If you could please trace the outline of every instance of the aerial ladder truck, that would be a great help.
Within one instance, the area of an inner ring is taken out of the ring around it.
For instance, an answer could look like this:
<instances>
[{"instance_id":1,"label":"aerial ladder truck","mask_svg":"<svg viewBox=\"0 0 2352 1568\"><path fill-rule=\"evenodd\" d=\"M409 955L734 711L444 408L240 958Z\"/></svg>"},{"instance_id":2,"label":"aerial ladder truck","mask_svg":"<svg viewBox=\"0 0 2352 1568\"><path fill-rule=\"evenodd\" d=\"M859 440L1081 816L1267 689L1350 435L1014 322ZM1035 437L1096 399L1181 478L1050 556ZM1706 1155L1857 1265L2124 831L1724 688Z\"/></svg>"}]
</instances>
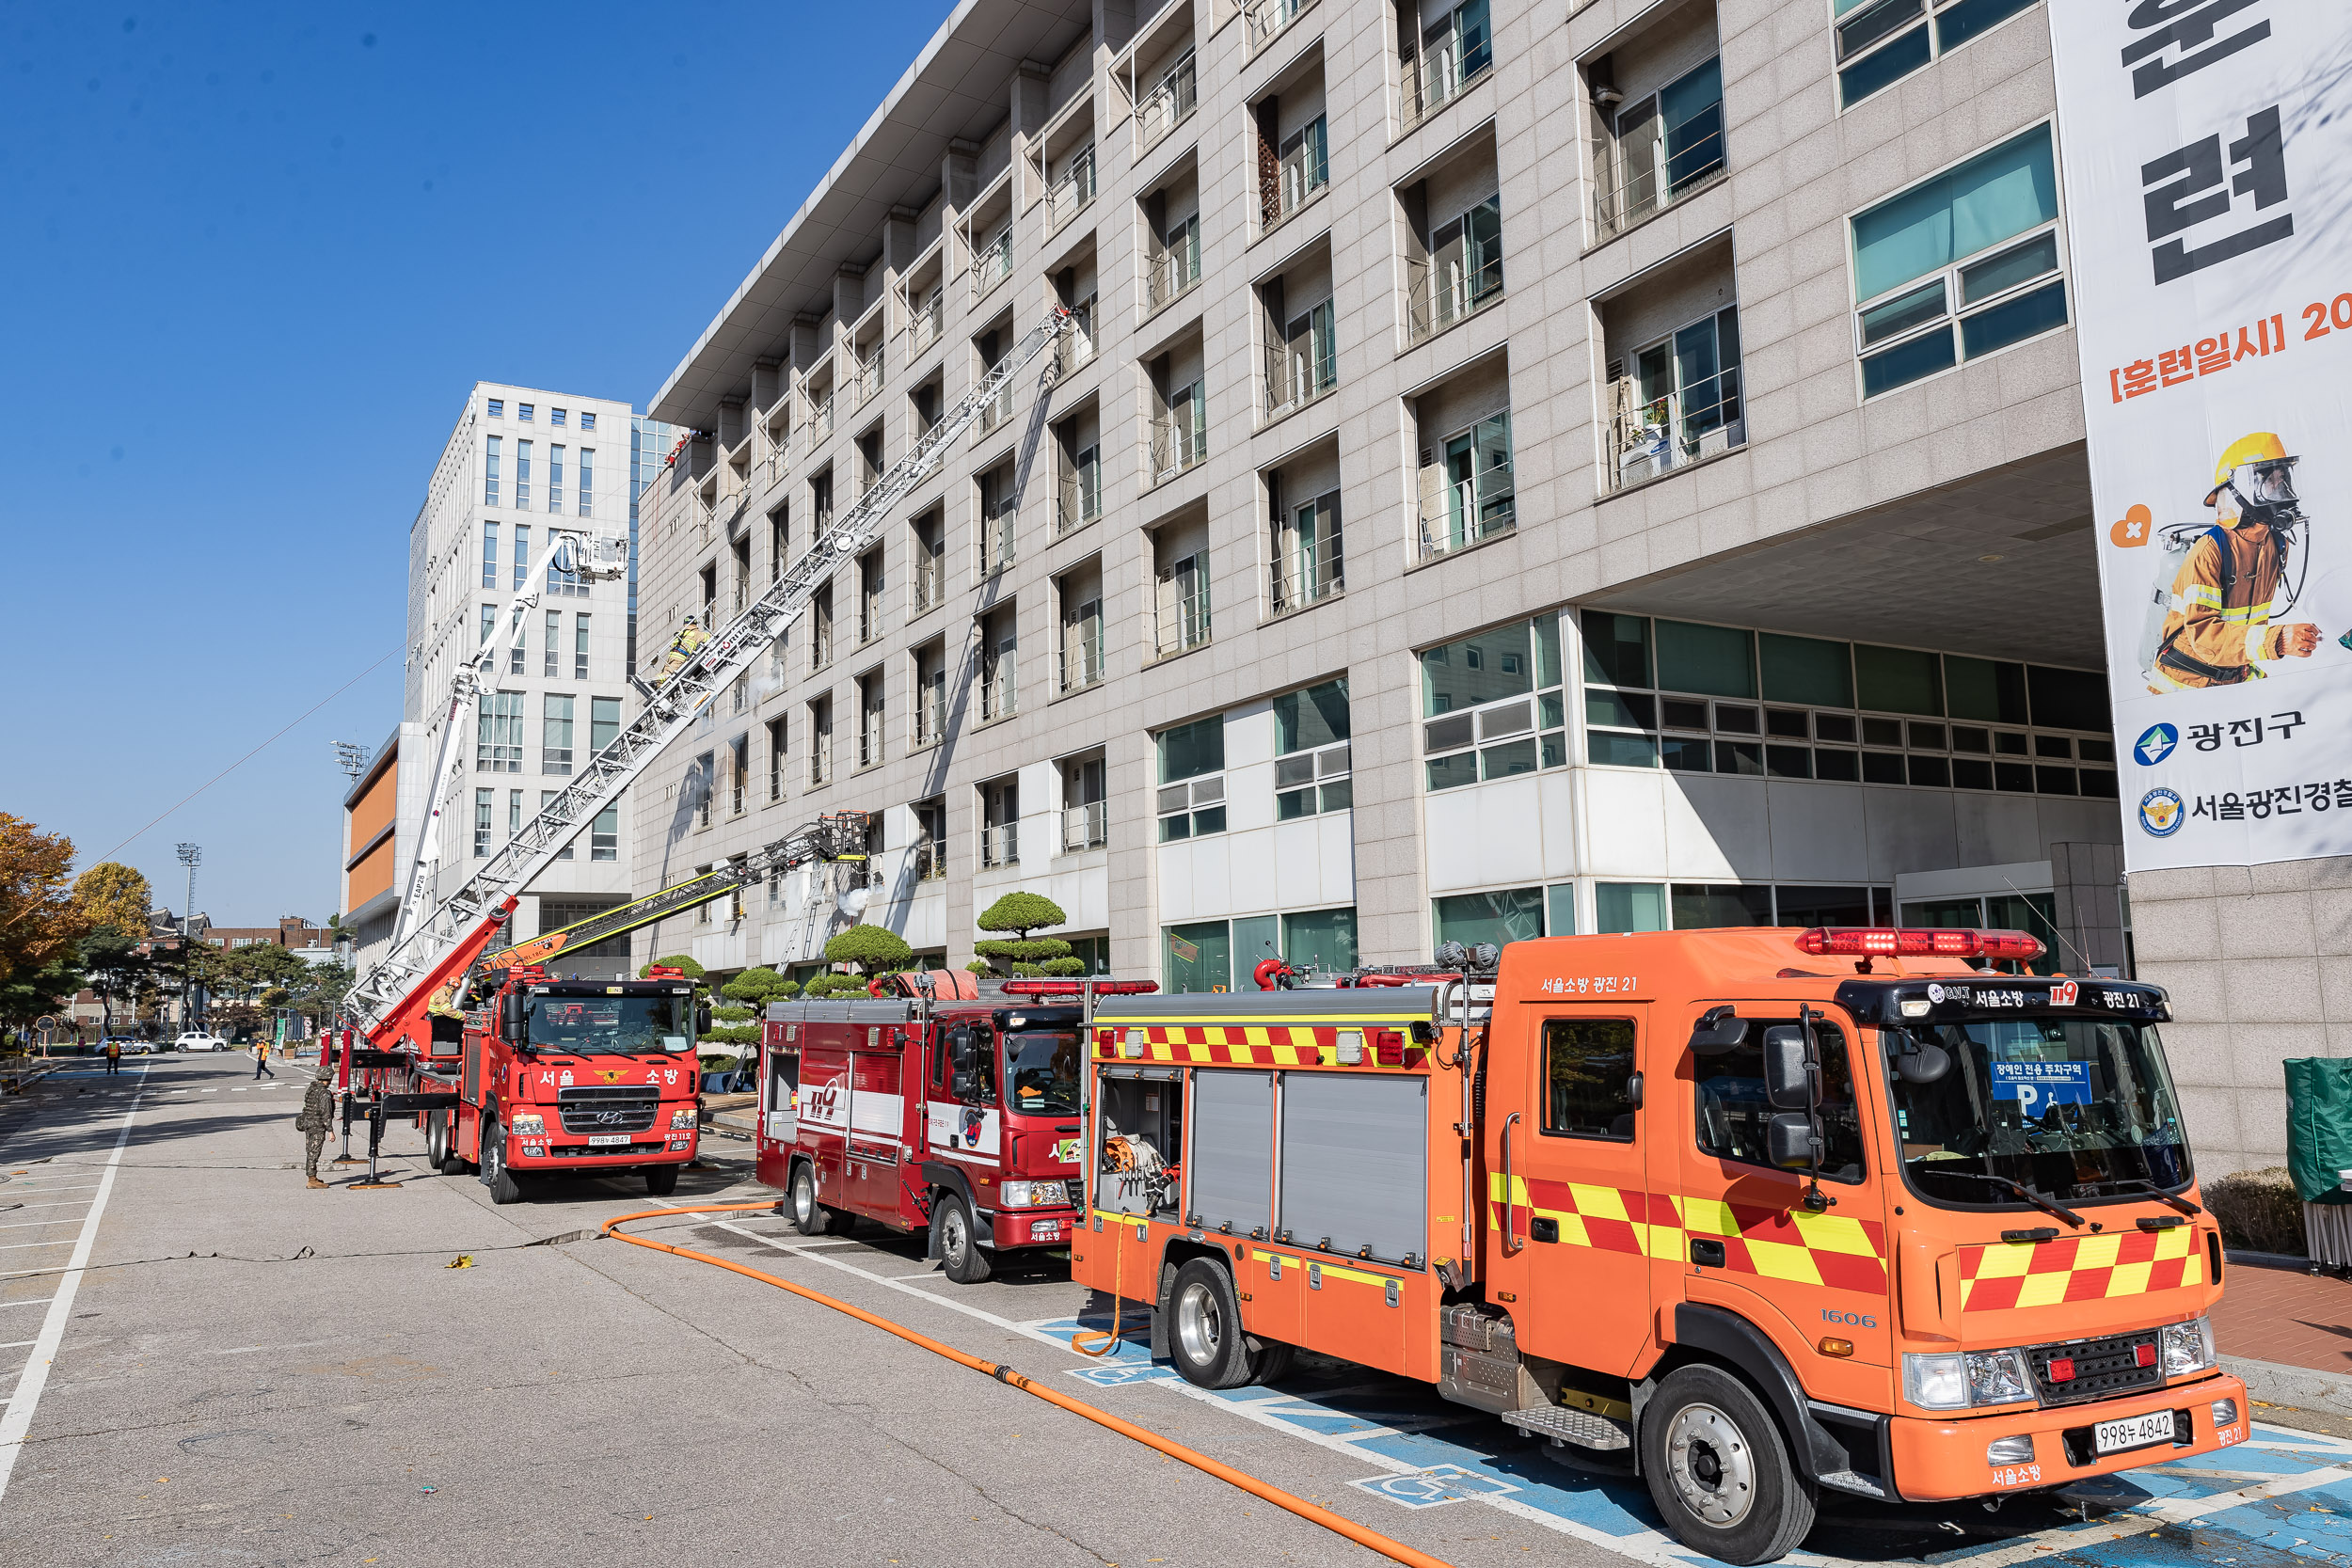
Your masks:
<instances>
[{"instance_id":1,"label":"aerial ladder truck","mask_svg":"<svg viewBox=\"0 0 2352 1568\"><path fill-rule=\"evenodd\" d=\"M627 541L559 528L484 647L460 664L446 705L426 816L389 944L345 994L339 1067L345 1127L362 1112L371 1123L370 1165L389 1118L425 1117L430 1157L447 1174L475 1166L498 1203L521 1196L517 1176L556 1169L643 1172L653 1194L666 1194L695 1152L695 1034L702 1023L686 976L659 967L636 981L559 981L533 961L485 964L524 892L580 832L618 797L802 616L834 571L869 546L884 524L1028 364L1073 325L1074 317L1057 306L753 604L712 631L651 689L642 712L452 892L439 890L439 828L463 762L458 738L545 590L549 570L609 578L627 571Z\"/></svg>"}]
</instances>

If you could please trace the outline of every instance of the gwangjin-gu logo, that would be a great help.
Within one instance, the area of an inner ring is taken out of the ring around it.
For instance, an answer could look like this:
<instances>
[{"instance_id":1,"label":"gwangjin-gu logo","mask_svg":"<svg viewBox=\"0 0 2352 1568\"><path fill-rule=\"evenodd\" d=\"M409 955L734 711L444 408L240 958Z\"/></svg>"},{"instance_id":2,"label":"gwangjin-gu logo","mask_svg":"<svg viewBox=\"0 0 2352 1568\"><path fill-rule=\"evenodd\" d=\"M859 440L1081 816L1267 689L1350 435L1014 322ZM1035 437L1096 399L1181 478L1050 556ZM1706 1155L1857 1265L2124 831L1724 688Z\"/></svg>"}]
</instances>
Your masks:
<instances>
[{"instance_id":1,"label":"gwangjin-gu logo","mask_svg":"<svg viewBox=\"0 0 2352 1568\"><path fill-rule=\"evenodd\" d=\"M2140 735L2134 747L2135 757L2143 766L2154 766L2169 756L2178 744L2178 731L2172 724L2160 722L2150 727Z\"/></svg>"},{"instance_id":2,"label":"gwangjin-gu logo","mask_svg":"<svg viewBox=\"0 0 2352 1568\"><path fill-rule=\"evenodd\" d=\"M2158 787L2148 792L2139 803L2138 814L2142 828L2153 836L2167 837L2177 832L2185 820L2184 803L2180 796L2169 788Z\"/></svg>"}]
</instances>

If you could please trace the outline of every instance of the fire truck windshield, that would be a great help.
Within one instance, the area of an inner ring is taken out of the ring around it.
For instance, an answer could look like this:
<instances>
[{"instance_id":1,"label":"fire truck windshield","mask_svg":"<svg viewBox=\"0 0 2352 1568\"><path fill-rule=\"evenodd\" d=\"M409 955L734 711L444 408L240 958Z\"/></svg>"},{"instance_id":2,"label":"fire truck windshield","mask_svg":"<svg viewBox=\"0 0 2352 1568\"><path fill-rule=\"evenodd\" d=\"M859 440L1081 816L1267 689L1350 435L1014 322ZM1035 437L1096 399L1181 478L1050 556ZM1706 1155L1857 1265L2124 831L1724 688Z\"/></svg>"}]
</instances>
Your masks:
<instances>
[{"instance_id":1,"label":"fire truck windshield","mask_svg":"<svg viewBox=\"0 0 2352 1568\"><path fill-rule=\"evenodd\" d=\"M1916 1194L1933 1202L1978 1207L2026 1207L2006 1185L2011 1181L2060 1205L2147 1195L2142 1183L2175 1191L2192 1180L2191 1158L2166 1061L2154 1027L2121 1021L2024 1017L1939 1023L1885 1032L1898 1136L1907 1179ZM1906 1045L1921 1048L1909 1064L1915 1080L1939 1050L1949 1056L1948 1069L1928 1083L1904 1078Z\"/></svg>"},{"instance_id":2,"label":"fire truck windshield","mask_svg":"<svg viewBox=\"0 0 2352 1568\"><path fill-rule=\"evenodd\" d=\"M1005 1081L1009 1091L1008 1108L1015 1114L1065 1117L1076 1116L1079 1108L1080 1037L1073 1031L1014 1031L1004 1036Z\"/></svg>"},{"instance_id":3,"label":"fire truck windshield","mask_svg":"<svg viewBox=\"0 0 2352 1568\"><path fill-rule=\"evenodd\" d=\"M687 1052L692 1048L691 999L683 995L655 994L647 995L584 997L544 995L532 999L529 1041L535 1048L599 1053L663 1053Z\"/></svg>"}]
</instances>

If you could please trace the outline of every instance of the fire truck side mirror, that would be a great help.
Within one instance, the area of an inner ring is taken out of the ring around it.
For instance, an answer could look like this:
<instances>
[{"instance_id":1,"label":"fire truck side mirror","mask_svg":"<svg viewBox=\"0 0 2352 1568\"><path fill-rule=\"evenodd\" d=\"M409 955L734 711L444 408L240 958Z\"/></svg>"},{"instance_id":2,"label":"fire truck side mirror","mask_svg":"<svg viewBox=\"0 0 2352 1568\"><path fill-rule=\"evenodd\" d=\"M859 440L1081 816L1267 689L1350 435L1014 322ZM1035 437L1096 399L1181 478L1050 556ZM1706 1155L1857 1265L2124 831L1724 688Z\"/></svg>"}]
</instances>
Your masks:
<instances>
[{"instance_id":1,"label":"fire truck side mirror","mask_svg":"<svg viewBox=\"0 0 2352 1568\"><path fill-rule=\"evenodd\" d=\"M1694 1054L1705 1055L1719 1054L1735 1049L1745 1041L1748 1021L1736 1017L1728 1007L1715 1007L1702 1017L1695 1027L1690 1044Z\"/></svg>"},{"instance_id":2,"label":"fire truck side mirror","mask_svg":"<svg viewBox=\"0 0 2352 1568\"><path fill-rule=\"evenodd\" d=\"M1775 1111L1803 1113L1810 1110L1815 1101L1815 1072L1804 1031L1798 1025L1775 1025L1765 1030L1763 1040L1763 1067L1767 1101Z\"/></svg>"},{"instance_id":3,"label":"fire truck side mirror","mask_svg":"<svg viewBox=\"0 0 2352 1568\"><path fill-rule=\"evenodd\" d=\"M1892 1059L1897 1075L1906 1083L1923 1085L1938 1082L1949 1072L1952 1063L1951 1054L1935 1042L1915 1040L1909 1049L1898 1051Z\"/></svg>"},{"instance_id":4,"label":"fire truck side mirror","mask_svg":"<svg viewBox=\"0 0 2352 1568\"><path fill-rule=\"evenodd\" d=\"M697 1003L695 1013L695 1032L699 1036L707 1034L713 1026L712 1010L711 1005L707 1001Z\"/></svg>"},{"instance_id":5,"label":"fire truck side mirror","mask_svg":"<svg viewBox=\"0 0 2352 1568\"><path fill-rule=\"evenodd\" d=\"M1817 1138L1809 1116L1800 1112L1783 1112L1772 1117L1767 1125L1768 1158L1774 1166L1786 1170L1806 1170L1816 1164Z\"/></svg>"},{"instance_id":6,"label":"fire truck side mirror","mask_svg":"<svg viewBox=\"0 0 2352 1568\"><path fill-rule=\"evenodd\" d=\"M519 991L511 991L502 995L501 1002L500 1032L502 1037L511 1042L521 1043L527 1037L528 1023L527 996Z\"/></svg>"},{"instance_id":7,"label":"fire truck side mirror","mask_svg":"<svg viewBox=\"0 0 2352 1568\"><path fill-rule=\"evenodd\" d=\"M977 1097L977 1048L973 1029L968 1024L959 1024L948 1031L946 1037L950 1069L950 1092L957 1100L969 1101Z\"/></svg>"}]
</instances>

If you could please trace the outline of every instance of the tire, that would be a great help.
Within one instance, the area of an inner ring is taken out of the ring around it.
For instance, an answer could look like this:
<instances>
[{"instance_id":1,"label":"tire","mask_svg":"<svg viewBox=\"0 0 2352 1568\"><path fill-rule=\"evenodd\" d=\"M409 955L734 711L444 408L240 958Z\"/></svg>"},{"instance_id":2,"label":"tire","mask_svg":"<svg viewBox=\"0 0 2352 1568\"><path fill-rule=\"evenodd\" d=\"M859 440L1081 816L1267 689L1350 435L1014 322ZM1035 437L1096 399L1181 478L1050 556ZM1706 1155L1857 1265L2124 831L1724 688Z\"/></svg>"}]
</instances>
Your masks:
<instances>
[{"instance_id":1,"label":"tire","mask_svg":"<svg viewBox=\"0 0 2352 1568\"><path fill-rule=\"evenodd\" d=\"M518 1201L523 1195L519 1180L506 1164L504 1154L505 1136L502 1124L492 1124L484 1142L479 1180L488 1188L492 1204L505 1206Z\"/></svg>"},{"instance_id":2,"label":"tire","mask_svg":"<svg viewBox=\"0 0 2352 1568\"><path fill-rule=\"evenodd\" d=\"M1179 1267L1170 1296L1169 1347L1176 1368L1188 1382L1208 1389L1226 1389L1248 1386L1255 1378L1257 1357L1250 1353L1230 1274L1221 1262L1196 1257Z\"/></svg>"},{"instance_id":3,"label":"tire","mask_svg":"<svg viewBox=\"0 0 2352 1568\"><path fill-rule=\"evenodd\" d=\"M1814 1523L1816 1505L1812 1486L1795 1472L1785 1439L1769 1411L1746 1384L1720 1367L1693 1364L1668 1374L1644 1410L1640 1438L1645 1474L1653 1501L1670 1529L1685 1545L1724 1563L1746 1565L1775 1561L1801 1544Z\"/></svg>"},{"instance_id":4,"label":"tire","mask_svg":"<svg viewBox=\"0 0 2352 1568\"><path fill-rule=\"evenodd\" d=\"M992 1262L977 1241L974 1217L961 1196L953 1193L943 1193L933 1207L930 1223L938 1228L938 1248L947 1278L959 1284L975 1284L988 1279L993 1272Z\"/></svg>"},{"instance_id":5,"label":"tire","mask_svg":"<svg viewBox=\"0 0 2352 1568\"><path fill-rule=\"evenodd\" d=\"M813 1164L804 1160L795 1164L789 1182L787 1202L790 1218L797 1232L807 1237L823 1236L831 1227L834 1212L818 1202Z\"/></svg>"},{"instance_id":6,"label":"tire","mask_svg":"<svg viewBox=\"0 0 2352 1568\"><path fill-rule=\"evenodd\" d=\"M1296 1351L1295 1346L1272 1339L1261 1339L1257 1341L1259 1347L1253 1354L1250 1382L1259 1385L1269 1385L1279 1382L1289 1375L1294 1368Z\"/></svg>"},{"instance_id":7,"label":"tire","mask_svg":"<svg viewBox=\"0 0 2352 1568\"><path fill-rule=\"evenodd\" d=\"M658 1197L668 1196L674 1193L677 1185L680 1166L672 1164L648 1168L644 1173L647 1191L650 1196Z\"/></svg>"}]
</instances>

